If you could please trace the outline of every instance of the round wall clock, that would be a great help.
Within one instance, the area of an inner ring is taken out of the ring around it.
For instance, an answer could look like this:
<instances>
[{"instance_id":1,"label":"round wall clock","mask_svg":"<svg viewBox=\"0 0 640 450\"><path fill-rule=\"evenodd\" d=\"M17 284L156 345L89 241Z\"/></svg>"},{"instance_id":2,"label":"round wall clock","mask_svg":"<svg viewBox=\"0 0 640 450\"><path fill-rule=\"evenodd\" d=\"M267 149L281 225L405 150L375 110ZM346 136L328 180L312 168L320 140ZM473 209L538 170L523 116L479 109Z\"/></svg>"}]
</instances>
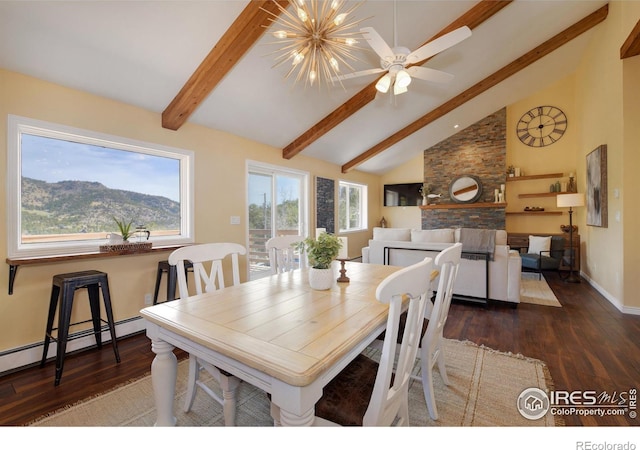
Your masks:
<instances>
[{"instance_id":1,"label":"round wall clock","mask_svg":"<svg viewBox=\"0 0 640 450\"><path fill-rule=\"evenodd\" d=\"M538 106L530 110L523 115L518 122L516 132L520 141L531 147L544 147L552 144L561 138L565 133L567 126L567 118L563 111L556 107L550 106Z\"/></svg>"}]
</instances>

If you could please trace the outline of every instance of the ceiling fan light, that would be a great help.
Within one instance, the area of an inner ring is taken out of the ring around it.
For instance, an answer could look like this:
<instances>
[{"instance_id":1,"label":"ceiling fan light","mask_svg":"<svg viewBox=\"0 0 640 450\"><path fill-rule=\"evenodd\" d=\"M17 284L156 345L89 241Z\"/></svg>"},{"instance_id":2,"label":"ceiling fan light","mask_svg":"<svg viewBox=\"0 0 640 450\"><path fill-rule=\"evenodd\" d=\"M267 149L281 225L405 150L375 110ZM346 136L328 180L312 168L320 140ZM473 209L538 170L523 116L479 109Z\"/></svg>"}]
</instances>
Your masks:
<instances>
[{"instance_id":1,"label":"ceiling fan light","mask_svg":"<svg viewBox=\"0 0 640 450\"><path fill-rule=\"evenodd\" d=\"M375 86L378 91L382 93L387 93L389 89L391 82L391 77L388 73L383 76L383 77L379 79Z\"/></svg>"},{"instance_id":2,"label":"ceiling fan light","mask_svg":"<svg viewBox=\"0 0 640 450\"><path fill-rule=\"evenodd\" d=\"M396 80L394 86L399 86L397 87L405 88L410 84L412 80L410 75L404 70L400 70L396 75Z\"/></svg>"},{"instance_id":3,"label":"ceiling fan light","mask_svg":"<svg viewBox=\"0 0 640 450\"><path fill-rule=\"evenodd\" d=\"M408 90L406 86L399 85L397 81L394 84L394 95L399 95L407 92Z\"/></svg>"}]
</instances>

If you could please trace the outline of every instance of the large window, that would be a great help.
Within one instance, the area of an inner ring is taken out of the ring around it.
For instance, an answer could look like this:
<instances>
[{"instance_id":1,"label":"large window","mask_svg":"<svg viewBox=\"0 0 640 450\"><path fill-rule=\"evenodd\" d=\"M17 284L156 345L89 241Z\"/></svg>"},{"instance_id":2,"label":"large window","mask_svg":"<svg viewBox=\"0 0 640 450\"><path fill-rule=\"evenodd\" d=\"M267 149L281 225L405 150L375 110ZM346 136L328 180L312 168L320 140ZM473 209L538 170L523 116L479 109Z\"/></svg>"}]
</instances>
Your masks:
<instances>
[{"instance_id":1,"label":"large window","mask_svg":"<svg viewBox=\"0 0 640 450\"><path fill-rule=\"evenodd\" d=\"M114 219L132 223L132 228L142 226L149 230L154 246L179 244L193 242L193 153L189 151L115 137L16 116L9 116L8 131L8 252L10 257L70 254L97 251L100 244L106 243L106 234L119 231Z\"/></svg>"},{"instance_id":2,"label":"large window","mask_svg":"<svg viewBox=\"0 0 640 450\"><path fill-rule=\"evenodd\" d=\"M339 202L338 211L339 231L343 232L367 229L367 186L365 185L341 181L339 183Z\"/></svg>"}]
</instances>

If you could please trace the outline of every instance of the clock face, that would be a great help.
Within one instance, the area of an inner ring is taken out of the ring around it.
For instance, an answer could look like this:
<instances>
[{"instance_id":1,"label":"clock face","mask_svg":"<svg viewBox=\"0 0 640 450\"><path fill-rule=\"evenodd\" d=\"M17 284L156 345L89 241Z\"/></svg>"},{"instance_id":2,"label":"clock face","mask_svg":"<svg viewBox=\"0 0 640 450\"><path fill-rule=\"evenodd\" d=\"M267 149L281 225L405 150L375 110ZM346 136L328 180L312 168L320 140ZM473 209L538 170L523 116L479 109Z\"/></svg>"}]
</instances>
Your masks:
<instances>
[{"instance_id":1,"label":"clock face","mask_svg":"<svg viewBox=\"0 0 640 450\"><path fill-rule=\"evenodd\" d=\"M539 106L532 109L524 114L518 122L516 131L519 139L525 144L532 147L544 147L552 144L561 138L565 132L567 127L567 119L565 114L558 108L551 106Z\"/></svg>"}]
</instances>

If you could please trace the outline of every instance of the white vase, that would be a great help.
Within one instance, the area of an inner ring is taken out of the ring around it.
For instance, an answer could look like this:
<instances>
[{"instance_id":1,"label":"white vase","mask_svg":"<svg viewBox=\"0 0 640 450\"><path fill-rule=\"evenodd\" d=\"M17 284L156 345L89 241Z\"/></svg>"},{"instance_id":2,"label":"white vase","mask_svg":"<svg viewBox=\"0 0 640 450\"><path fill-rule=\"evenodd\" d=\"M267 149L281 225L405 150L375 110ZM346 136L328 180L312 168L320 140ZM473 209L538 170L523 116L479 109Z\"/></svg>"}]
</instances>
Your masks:
<instances>
[{"instance_id":1,"label":"white vase","mask_svg":"<svg viewBox=\"0 0 640 450\"><path fill-rule=\"evenodd\" d=\"M335 276L334 272L332 268L325 269L309 268L309 283L312 288L318 290L326 290L331 288L335 280Z\"/></svg>"}]
</instances>

